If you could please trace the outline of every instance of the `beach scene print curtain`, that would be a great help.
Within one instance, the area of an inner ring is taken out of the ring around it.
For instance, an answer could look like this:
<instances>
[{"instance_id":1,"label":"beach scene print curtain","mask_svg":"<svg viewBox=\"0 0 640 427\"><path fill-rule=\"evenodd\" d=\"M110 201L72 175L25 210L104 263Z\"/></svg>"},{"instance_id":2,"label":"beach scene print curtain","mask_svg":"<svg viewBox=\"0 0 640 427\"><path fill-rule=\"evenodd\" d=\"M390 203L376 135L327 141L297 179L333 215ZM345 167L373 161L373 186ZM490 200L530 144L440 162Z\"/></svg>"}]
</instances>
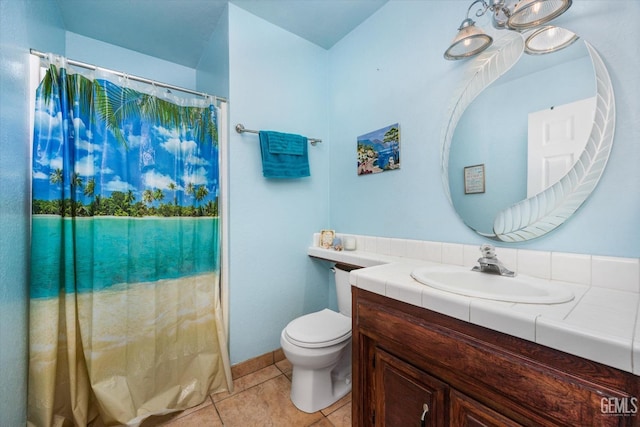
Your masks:
<instances>
[{"instance_id":1,"label":"beach scene print curtain","mask_svg":"<svg viewBox=\"0 0 640 427\"><path fill-rule=\"evenodd\" d=\"M63 58L51 56L44 63L47 71L37 90L35 105L32 186L32 238L30 300L28 424L35 426L138 425L149 416L165 414L201 404L209 394L231 388L229 360L219 295L220 259L218 112L212 99L183 99L164 90L103 72L71 68Z\"/></svg>"}]
</instances>

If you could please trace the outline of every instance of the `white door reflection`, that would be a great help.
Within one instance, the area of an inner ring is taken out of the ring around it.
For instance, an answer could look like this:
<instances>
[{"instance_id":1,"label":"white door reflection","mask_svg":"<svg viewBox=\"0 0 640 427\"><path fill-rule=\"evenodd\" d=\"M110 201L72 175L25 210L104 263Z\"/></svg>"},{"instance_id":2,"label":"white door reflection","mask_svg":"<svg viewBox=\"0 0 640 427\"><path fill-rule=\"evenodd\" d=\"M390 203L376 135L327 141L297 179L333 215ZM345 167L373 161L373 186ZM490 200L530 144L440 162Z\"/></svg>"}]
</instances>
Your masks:
<instances>
[{"instance_id":1,"label":"white door reflection","mask_svg":"<svg viewBox=\"0 0 640 427\"><path fill-rule=\"evenodd\" d=\"M528 117L528 137L527 198L532 197L548 188L562 178L574 165L584 150L589 137L596 109L596 97L591 97L585 99L530 113Z\"/></svg>"}]
</instances>

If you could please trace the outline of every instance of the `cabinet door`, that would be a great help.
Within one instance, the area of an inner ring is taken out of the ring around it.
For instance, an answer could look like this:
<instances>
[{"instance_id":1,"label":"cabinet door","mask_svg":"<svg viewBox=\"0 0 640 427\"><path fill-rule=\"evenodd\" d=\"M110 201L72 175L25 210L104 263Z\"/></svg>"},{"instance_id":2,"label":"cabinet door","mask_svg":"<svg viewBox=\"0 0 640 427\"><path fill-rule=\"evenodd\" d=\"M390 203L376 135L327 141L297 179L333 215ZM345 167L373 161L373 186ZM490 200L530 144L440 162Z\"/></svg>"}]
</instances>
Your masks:
<instances>
[{"instance_id":1,"label":"cabinet door","mask_svg":"<svg viewBox=\"0 0 640 427\"><path fill-rule=\"evenodd\" d=\"M450 417L452 426L461 427L513 427L521 425L509 419L493 410L474 400L452 389L450 395Z\"/></svg>"},{"instance_id":2,"label":"cabinet door","mask_svg":"<svg viewBox=\"0 0 640 427\"><path fill-rule=\"evenodd\" d=\"M447 412L445 408L448 390L447 385L377 347L375 353L375 422L375 426L404 427L411 427L442 426L447 425Z\"/></svg>"}]
</instances>

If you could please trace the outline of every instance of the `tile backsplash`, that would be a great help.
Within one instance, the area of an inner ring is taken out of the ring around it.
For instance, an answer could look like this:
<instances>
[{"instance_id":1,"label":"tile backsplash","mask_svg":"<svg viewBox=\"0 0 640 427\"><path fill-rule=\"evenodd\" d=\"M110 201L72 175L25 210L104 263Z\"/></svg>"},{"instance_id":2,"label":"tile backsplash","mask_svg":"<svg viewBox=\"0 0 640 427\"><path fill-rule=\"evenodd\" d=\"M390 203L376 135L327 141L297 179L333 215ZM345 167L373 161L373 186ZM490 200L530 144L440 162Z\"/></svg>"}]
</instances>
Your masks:
<instances>
[{"instance_id":1,"label":"tile backsplash","mask_svg":"<svg viewBox=\"0 0 640 427\"><path fill-rule=\"evenodd\" d=\"M506 267L519 273L544 279L556 280L629 292L640 293L640 258L629 258L598 256L586 254L579 254L496 247L496 254ZM480 256L479 245L473 245L358 235L337 233L337 237L351 237L356 239L356 250L390 256L423 260L433 262L472 267ZM314 236L314 246L318 246L319 235L317 232Z\"/></svg>"}]
</instances>

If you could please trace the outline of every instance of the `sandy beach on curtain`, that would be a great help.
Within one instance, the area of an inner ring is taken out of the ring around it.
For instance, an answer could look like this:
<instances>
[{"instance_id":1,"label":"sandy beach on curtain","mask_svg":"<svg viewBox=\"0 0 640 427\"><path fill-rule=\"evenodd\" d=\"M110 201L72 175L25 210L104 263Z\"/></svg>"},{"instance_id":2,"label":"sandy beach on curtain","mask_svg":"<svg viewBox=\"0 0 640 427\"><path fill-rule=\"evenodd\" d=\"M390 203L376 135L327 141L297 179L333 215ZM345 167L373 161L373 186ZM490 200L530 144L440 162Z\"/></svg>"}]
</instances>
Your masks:
<instances>
[{"instance_id":1,"label":"sandy beach on curtain","mask_svg":"<svg viewBox=\"0 0 640 427\"><path fill-rule=\"evenodd\" d=\"M94 391L99 395L101 389L127 406L126 402L139 399L143 402L166 389L174 389L159 399L165 403L189 401L208 391L202 381L194 382L192 378L209 379L220 361L214 313L217 273L199 275L153 282L114 286L102 291L66 296L66 305L73 308L76 295L85 355ZM54 375L58 329L58 299L31 299L31 362L34 374L30 380L40 384L31 387L41 387L50 381L55 381ZM69 336L76 330L71 324Z\"/></svg>"}]
</instances>

